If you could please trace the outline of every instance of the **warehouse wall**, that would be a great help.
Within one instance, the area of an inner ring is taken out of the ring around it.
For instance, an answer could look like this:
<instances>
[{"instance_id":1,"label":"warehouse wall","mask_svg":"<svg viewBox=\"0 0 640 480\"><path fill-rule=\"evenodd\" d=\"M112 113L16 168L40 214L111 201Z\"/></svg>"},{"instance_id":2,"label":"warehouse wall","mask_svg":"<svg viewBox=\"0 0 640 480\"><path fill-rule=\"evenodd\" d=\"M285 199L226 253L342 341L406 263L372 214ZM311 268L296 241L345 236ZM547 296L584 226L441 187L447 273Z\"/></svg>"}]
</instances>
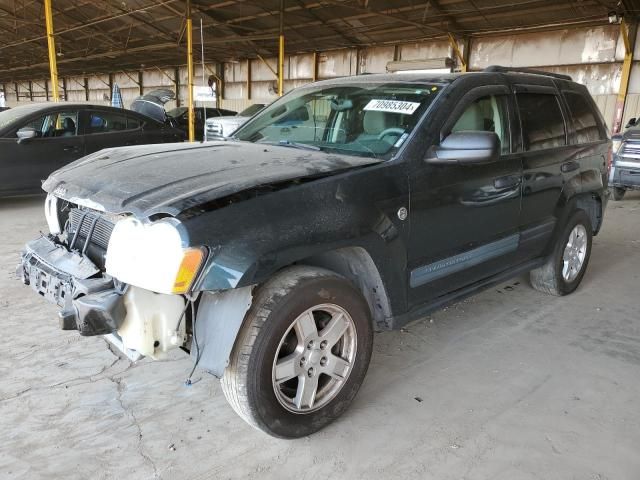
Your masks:
<instances>
[{"instance_id":1,"label":"warehouse wall","mask_svg":"<svg viewBox=\"0 0 640 480\"><path fill-rule=\"evenodd\" d=\"M515 34L471 39L469 55L469 70L479 70L494 64L518 67L533 67L571 75L575 80L585 84L595 99L609 125L613 122L615 102L620 83L624 49L618 26L609 25L598 27L563 29L548 32ZM319 80L359 74L385 72L388 61L434 58L455 57L447 41L440 40L377 47L344 49L317 53L316 75ZM254 103L269 103L277 98L276 58L265 58L225 63L222 67L224 82L219 106L238 111ZM142 92L148 92L157 88L175 89L177 70L179 86L178 101L167 106L172 108L176 103L185 104L187 97L187 80L186 67L182 66L178 68L148 69L142 72ZM286 55L284 67L285 75L284 92L312 81L314 74L314 54ZM27 101L46 101L46 80L16 84L8 83L3 85L9 107ZM113 73L113 81L120 86L126 107L140 94L139 72ZM624 119L640 115L640 62L634 62ZM109 104L109 75L88 76L89 102ZM83 77L64 78L68 100L85 102L87 95ZM205 66L205 80L216 71L216 65L208 62ZM196 86L203 84L201 64L195 67ZM640 42L636 42L635 58L640 59ZM59 88L63 91L63 79ZM16 99L16 87L20 97Z\"/></svg>"}]
</instances>

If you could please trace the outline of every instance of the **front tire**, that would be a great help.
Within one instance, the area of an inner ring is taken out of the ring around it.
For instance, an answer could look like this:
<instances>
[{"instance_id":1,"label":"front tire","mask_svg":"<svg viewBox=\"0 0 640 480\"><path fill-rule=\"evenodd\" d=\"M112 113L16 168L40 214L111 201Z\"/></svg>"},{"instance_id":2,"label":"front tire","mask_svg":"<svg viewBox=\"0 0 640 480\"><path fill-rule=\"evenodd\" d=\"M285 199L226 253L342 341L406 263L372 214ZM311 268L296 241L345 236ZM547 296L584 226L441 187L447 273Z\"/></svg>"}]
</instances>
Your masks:
<instances>
[{"instance_id":1,"label":"front tire","mask_svg":"<svg viewBox=\"0 0 640 480\"><path fill-rule=\"evenodd\" d=\"M541 292L559 296L566 295L573 292L579 285L586 271L591 252L592 240L592 228L590 219L584 210L576 210L570 218L558 240L550 257L544 265L530 272L530 280L533 287Z\"/></svg>"},{"instance_id":2,"label":"front tire","mask_svg":"<svg viewBox=\"0 0 640 480\"><path fill-rule=\"evenodd\" d=\"M626 189L618 187L615 187L612 189L613 193L613 199L616 201L621 201L624 197L626 193Z\"/></svg>"},{"instance_id":3,"label":"front tire","mask_svg":"<svg viewBox=\"0 0 640 480\"><path fill-rule=\"evenodd\" d=\"M306 267L292 267L284 270L256 290L252 305L246 316L221 382L223 391L228 401L237 413L252 426L276 437L297 438L316 432L337 418L346 410L356 394L366 374L372 351L373 332L368 304L359 291L346 279L328 270Z\"/></svg>"}]
</instances>

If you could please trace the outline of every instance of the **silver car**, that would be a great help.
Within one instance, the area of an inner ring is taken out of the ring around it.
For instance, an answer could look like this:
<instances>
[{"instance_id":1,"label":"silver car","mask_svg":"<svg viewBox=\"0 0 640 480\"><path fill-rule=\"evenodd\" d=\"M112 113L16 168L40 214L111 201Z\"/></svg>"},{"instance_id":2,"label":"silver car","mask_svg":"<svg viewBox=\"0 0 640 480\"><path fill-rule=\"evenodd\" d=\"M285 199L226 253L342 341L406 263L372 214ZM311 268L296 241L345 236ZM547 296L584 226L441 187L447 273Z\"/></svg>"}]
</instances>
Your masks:
<instances>
[{"instance_id":1,"label":"silver car","mask_svg":"<svg viewBox=\"0 0 640 480\"><path fill-rule=\"evenodd\" d=\"M217 118L209 118L206 122L206 136L205 140L217 140L228 137L251 118L265 107L265 104L253 104L236 115Z\"/></svg>"},{"instance_id":2,"label":"silver car","mask_svg":"<svg viewBox=\"0 0 640 480\"><path fill-rule=\"evenodd\" d=\"M612 137L613 143L613 159L610 172L609 184L613 194L613 199L617 201L622 200L627 190L640 189L640 125L636 125L636 119L632 118L627 125L627 130L621 135L615 135Z\"/></svg>"}]
</instances>

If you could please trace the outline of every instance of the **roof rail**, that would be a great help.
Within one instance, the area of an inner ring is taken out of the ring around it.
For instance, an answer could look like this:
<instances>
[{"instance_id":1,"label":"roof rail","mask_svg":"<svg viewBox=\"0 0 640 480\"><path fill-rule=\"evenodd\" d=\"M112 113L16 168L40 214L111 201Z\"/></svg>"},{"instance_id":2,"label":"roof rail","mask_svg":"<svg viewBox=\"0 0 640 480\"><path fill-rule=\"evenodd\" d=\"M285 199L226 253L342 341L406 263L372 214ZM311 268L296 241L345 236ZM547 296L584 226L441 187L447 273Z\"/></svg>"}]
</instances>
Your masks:
<instances>
[{"instance_id":1,"label":"roof rail","mask_svg":"<svg viewBox=\"0 0 640 480\"><path fill-rule=\"evenodd\" d=\"M572 77L568 75L561 74L526 68L507 67L494 65L488 67L483 70L485 72L497 72L506 73L510 72L523 73L533 74L547 76L565 80L573 81Z\"/></svg>"}]
</instances>

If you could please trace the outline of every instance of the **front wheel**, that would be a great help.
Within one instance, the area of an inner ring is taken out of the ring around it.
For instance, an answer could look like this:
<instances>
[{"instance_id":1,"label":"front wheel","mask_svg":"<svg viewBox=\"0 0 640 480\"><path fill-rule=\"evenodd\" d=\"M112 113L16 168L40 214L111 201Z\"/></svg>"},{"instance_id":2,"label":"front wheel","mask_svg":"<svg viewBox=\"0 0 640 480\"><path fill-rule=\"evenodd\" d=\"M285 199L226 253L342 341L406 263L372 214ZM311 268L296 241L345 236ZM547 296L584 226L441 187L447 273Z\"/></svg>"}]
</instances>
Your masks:
<instances>
[{"instance_id":1,"label":"front wheel","mask_svg":"<svg viewBox=\"0 0 640 480\"><path fill-rule=\"evenodd\" d=\"M613 190L613 199L616 201L620 201L624 198L626 191L626 189L618 187L615 187L611 190Z\"/></svg>"},{"instance_id":2,"label":"front wheel","mask_svg":"<svg viewBox=\"0 0 640 480\"><path fill-rule=\"evenodd\" d=\"M354 398L365 376L371 355L373 332L368 304L360 293L349 281L331 271L307 267L292 267L284 270L256 290L252 305L246 316L221 383L224 394L235 411L251 425L273 436L285 438L295 438L308 435L324 427L342 414Z\"/></svg>"},{"instance_id":3,"label":"front wheel","mask_svg":"<svg viewBox=\"0 0 640 480\"><path fill-rule=\"evenodd\" d=\"M558 240L550 257L544 265L530 272L530 279L533 287L542 292L560 296L572 293L579 285L585 273L590 256L592 243L592 228L590 219L584 210L576 210L570 218Z\"/></svg>"}]
</instances>

